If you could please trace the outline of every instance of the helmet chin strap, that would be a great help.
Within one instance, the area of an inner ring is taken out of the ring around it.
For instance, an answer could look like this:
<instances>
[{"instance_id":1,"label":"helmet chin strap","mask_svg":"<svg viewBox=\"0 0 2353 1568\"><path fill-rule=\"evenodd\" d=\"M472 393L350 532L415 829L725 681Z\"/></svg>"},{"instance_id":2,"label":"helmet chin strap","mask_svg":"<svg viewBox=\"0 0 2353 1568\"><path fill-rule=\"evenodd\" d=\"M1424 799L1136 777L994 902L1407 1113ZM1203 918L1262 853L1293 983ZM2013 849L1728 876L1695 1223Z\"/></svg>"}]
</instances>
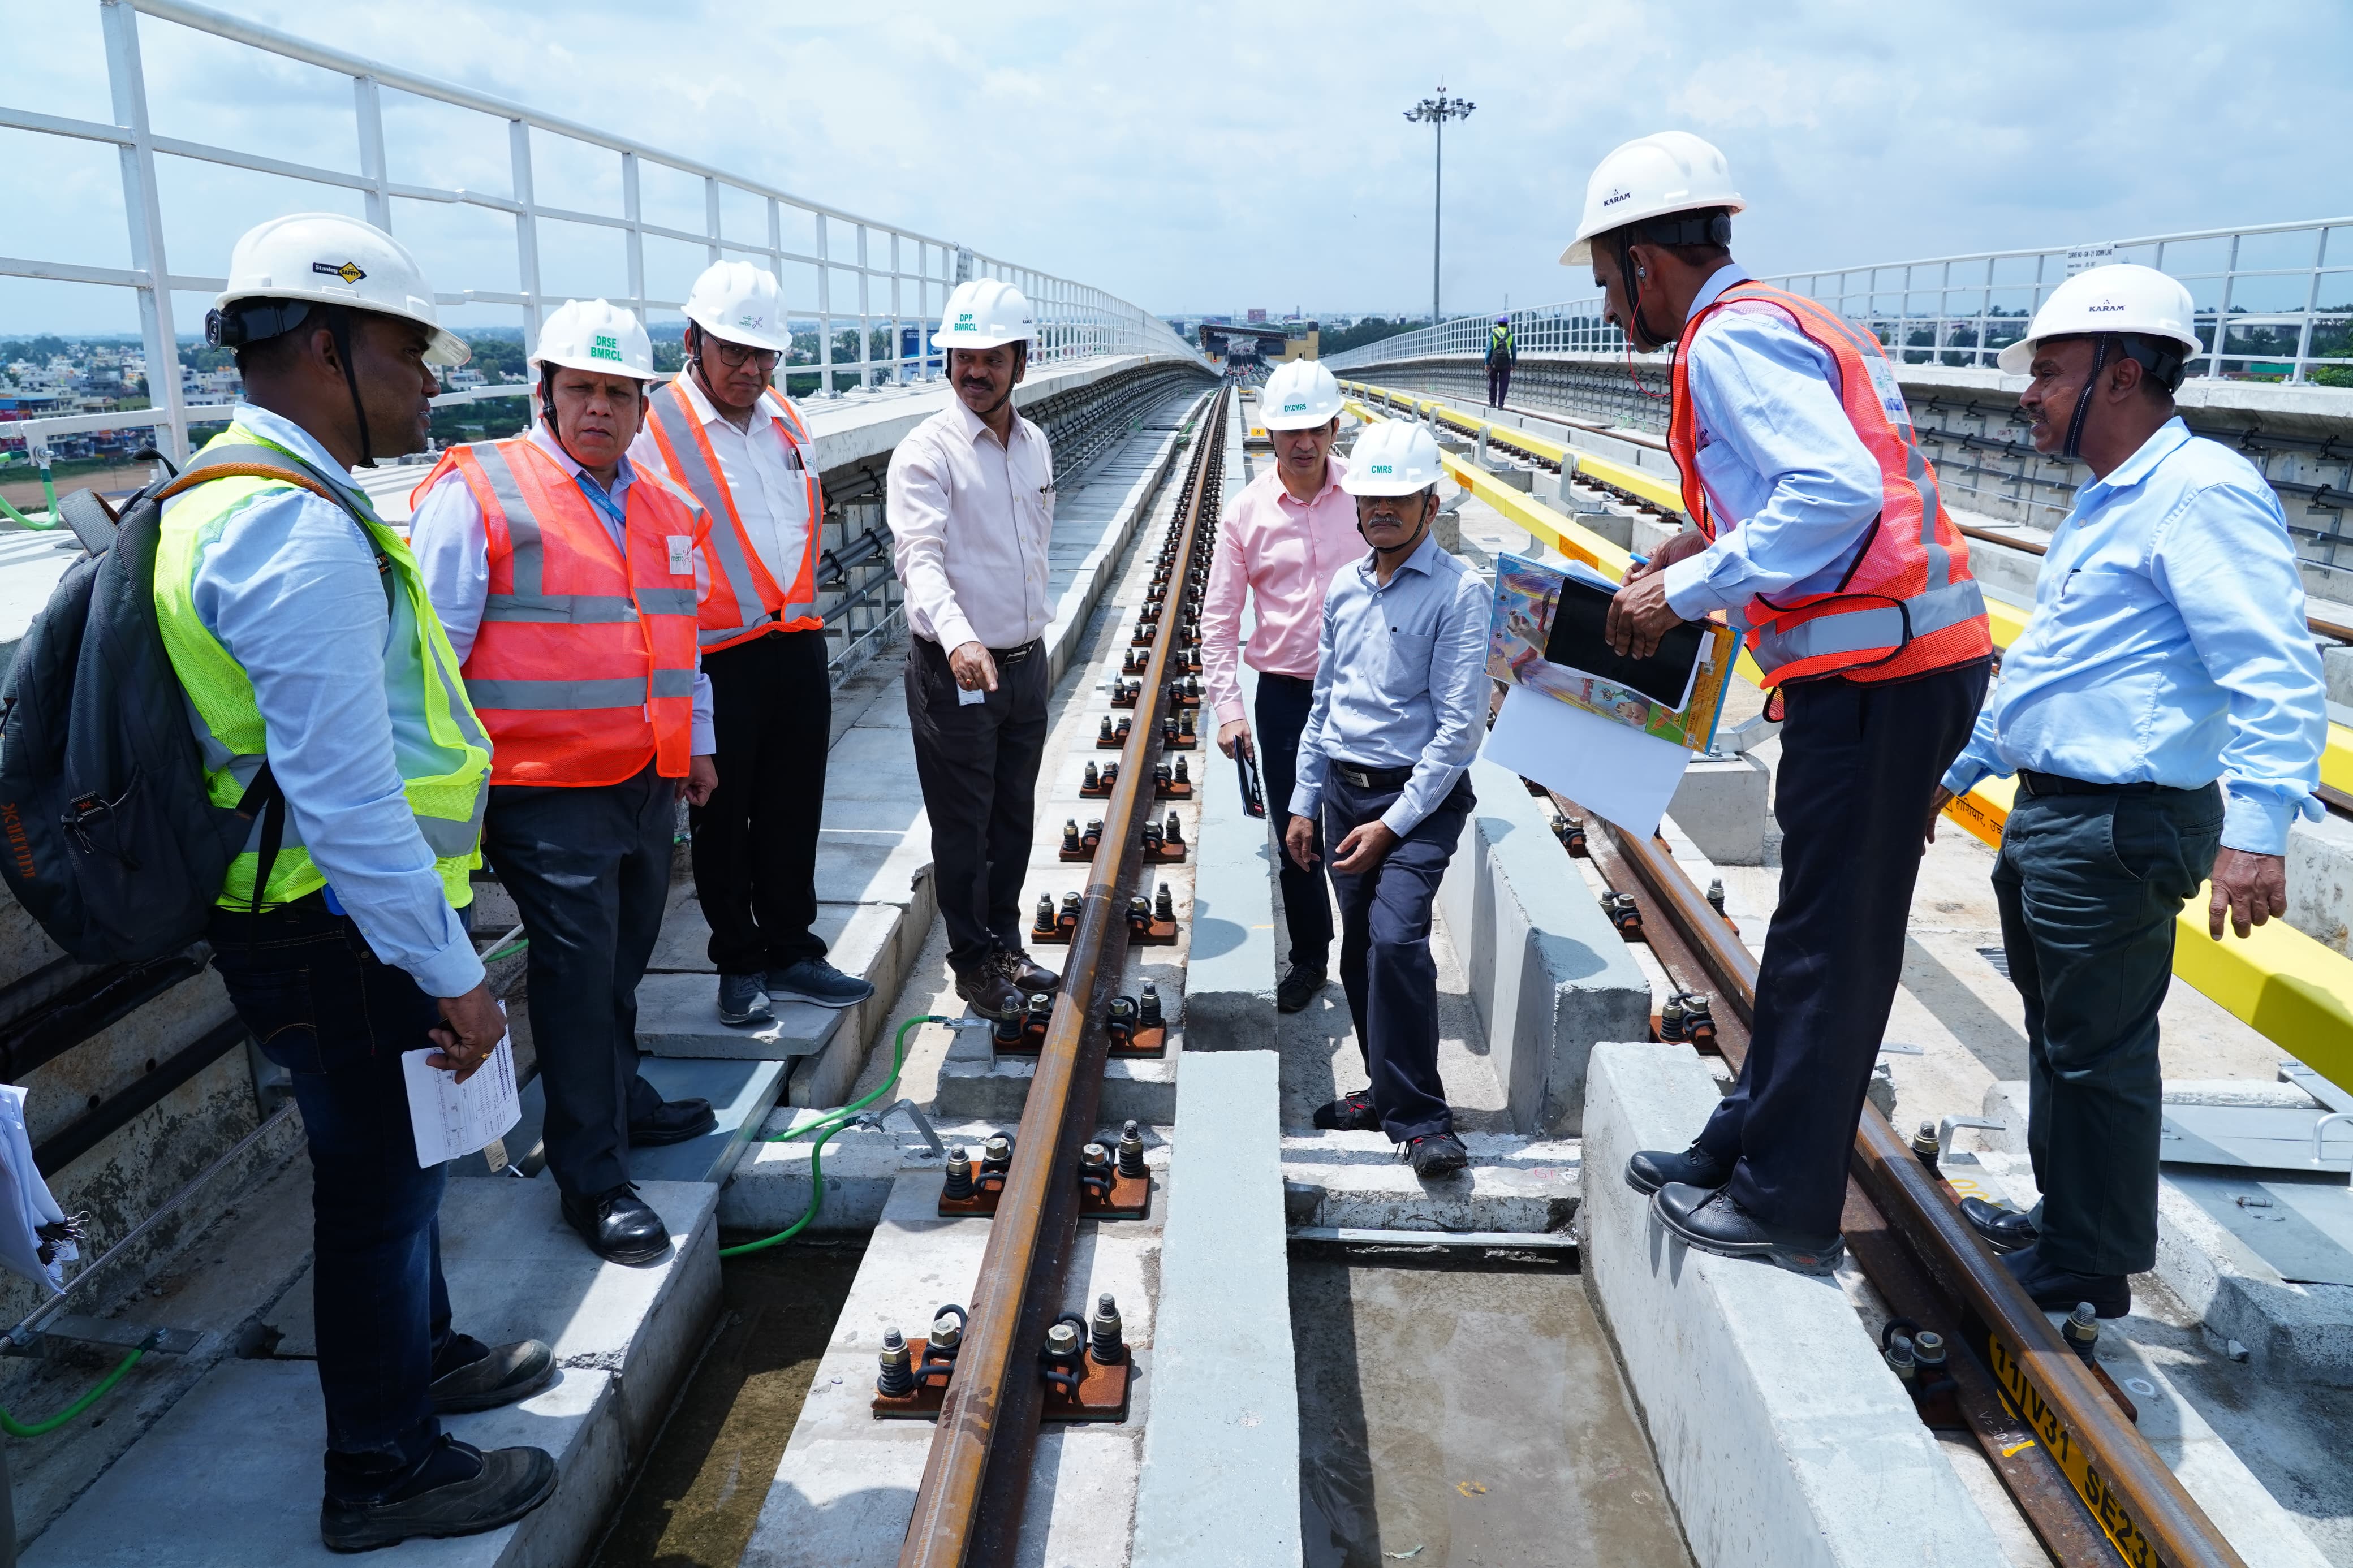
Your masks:
<instances>
[{"instance_id":1,"label":"helmet chin strap","mask_svg":"<svg viewBox=\"0 0 2353 1568\"><path fill-rule=\"evenodd\" d=\"M1373 543L1366 531L1366 522L1361 517L1357 523L1358 532L1377 556L1386 561L1393 556L1399 560L1411 553L1427 535L1435 515L1434 504L1423 507L1424 515L1412 535L1404 544L1391 549L1385 549ZM1417 492L1413 499L1435 500L1434 489Z\"/></svg>"},{"instance_id":2,"label":"helmet chin strap","mask_svg":"<svg viewBox=\"0 0 2353 1568\"><path fill-rule=\"evenodd\" d=\"M1654 331L1643 315L1644 303L1640 279L1630 255L1630 247L1633 241L1630 231L1620 230L1616 246L1621 281L1630 303L1629 341L1640 337L1643 353L1651 352L1662 346L1669 340Z\"/></svg>"},{"instance_id":3,"label":"helmet chin strap","mask_svg":"<svg viewBox=\"0 0 2353 1568\"><path fill-rule=\"evenodd\" d=\"M2078 459L2088 412L2101 373L2108 360L2111 347L2116 340L2112 332L2096 334L2094 357L2077 400L2060 456L2064 460L2073 461Z\"/></svg>"},{"instance_id":4,"label":"helmet chin strap","mask_svg":"<svg viewBox=\"0 0 2353 1568\"><path fill-rule=\"evenodd\" d=\"M350 309L344 306L332 305L325 308L327 322L343 364L357 425L361 458L358 467L372 468L375 467L368 423L361 395L354 365Z\"/></svg>"}]
</instances>

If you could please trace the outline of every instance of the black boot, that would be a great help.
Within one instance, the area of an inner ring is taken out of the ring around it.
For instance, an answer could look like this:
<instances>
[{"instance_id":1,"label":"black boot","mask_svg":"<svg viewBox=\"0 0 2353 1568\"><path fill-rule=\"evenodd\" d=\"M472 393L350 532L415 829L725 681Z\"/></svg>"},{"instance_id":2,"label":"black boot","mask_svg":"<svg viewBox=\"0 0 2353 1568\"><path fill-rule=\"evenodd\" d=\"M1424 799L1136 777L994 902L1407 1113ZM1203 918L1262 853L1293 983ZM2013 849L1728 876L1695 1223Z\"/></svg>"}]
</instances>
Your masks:
<instances>
[{"instance_id":1,"label":"black boot","mask_svg":"<svg viewBox=\"0 0 2353 1568\"><path fill-rule=\"evenodd\" d=\"M1639 1151L1630 1157L1624 1177L1631 1189L1646 1194L1654 1194L1668 1184L1679 1184L1710 1190L1723 1186L1731 1177L1731 1165L1715 1158L1695 1142L1680 1154L1662 1151Z\"/></svg>"},{"instance_id":2,"label":"black boot","mask_svg":"<svg viewBox=\"0 0 2353 1568\"><path fill-rule=\"evenodd\" d=\"M561 1202L563 1215L593 1251L608 1261L633 1266L655 1262L670 1249L670 1237L666 1225L651 1207L635 1196L635 1184L626 1184L592 1198L564 1194Z\"/></svg>"},{"instance_id":3,"label":"black boot","mask_svg":"<svg viewBox=\"0 0 2353 1568\"><path fill-rule=\"evenodd\" d=\"M1696 1249L1728 1258L1760 1258L1800 1272L1827 1272L1834 1268L1843 1257L1843 1240L1834 1232L1826 1237L1808 1236L1768 1225L1742 1207L1725 1188L1706 1189L1689 1184L1669 1184L1651 1198L1652 1212L1668 1230Z\"/></svg>"},{"instance_id":4,"label":"black boot","mask_svg":"<svg viewBox=\"0 0 2353 1568\"><path fill-rule=\"evenodd\" d=\"M544 1449L519 1447L485 1451L446 1436L409 1485L392 1498L376 1503L351 1503L326 1499L321 1511L321 1539L332 1551L352 1553L393 1545L411 1537L451 1538L500 1529L530 1512L552 1496L557 1482L555 1461Z\"/></svg>"}]
</instances>

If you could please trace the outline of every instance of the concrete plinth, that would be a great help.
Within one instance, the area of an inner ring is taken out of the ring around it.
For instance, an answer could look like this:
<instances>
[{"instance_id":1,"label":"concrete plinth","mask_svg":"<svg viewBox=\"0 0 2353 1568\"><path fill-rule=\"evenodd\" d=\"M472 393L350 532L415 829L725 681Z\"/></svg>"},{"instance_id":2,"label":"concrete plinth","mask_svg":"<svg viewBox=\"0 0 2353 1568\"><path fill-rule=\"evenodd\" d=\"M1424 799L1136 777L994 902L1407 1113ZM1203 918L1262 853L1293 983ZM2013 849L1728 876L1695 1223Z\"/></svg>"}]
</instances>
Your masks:
<instances>
[{"instance_id":1,"label":"concrete plinth","mask_svg":"<svg viewBox=\"0 0 2353 1568\"><path fill-rule=\"evenodd\" d=\"M1273 892L1276 866L1269 822L1286 819L1288 802L1268 801L1269 819L1245 815L1237 765L1208 749L1201 766L1204 781L1194 880L1194 921L1184 991L1189 1049L1271 1049L1274 1046L1278 972ZM1241 681L1246 706L1254 699L1257 673L1242 664Z\"/></svg>"},{"instance_id":2,"label":"concrete plinth","mask_svg":"<svg viewBox=\"0 0 2353 1568\"><path fill-rule=\"evenodd\" d=\"M1575 1141L1534 1140L1512 1134L1461 1133L1472 1163L1455 1176L1425 1182L1398 1159L1396 1147L1380 1132L1321 1131L1284 1137L1282 1156L1286 1209L1293 1225L1397 1230L1562 1235L1571 1226L1581 1198L1582 1152Z\"/></svg>"},{"instance_id":3,"label":"concrete plinth","mask_svg":"<svg viewBox=\"0 0 2353 1568\"><path fill-rule=\"evenodd\" d=\"M1139 1568L1294 1568L1303 1559L1298 1411L1289 1297L1284 1215L1280 1192L1277 1063L1271 1052L1223 1052L1199 1056L1188 1066L1177 1108L1181 1157L1173 1163L1160 1275L1153 1417L1145 1434L1143 1479L1136 1496L1133 1561Z\"/></svg>"},{"instance_id":4,"label":"concrete plinth","mask_svg":"<svg viewBox=\"0 0 2353 1568\"><path fill-rule=\"evenodd\" d=\"M1949 1568L2005 1568L2008 1559L1834 1280L1689 1251L1653 1221L1648 1198L1629 1189L1618 1173L1636 1148L1680 1148L1717 1102L1718 1089L1693 1051L1682 1045L1609 1043L1593 1048L1585 1144L1597 1177L1587 1193L1584 1265L1614 1335L1695 1560L1705 1568L1831 1568L1925 1563Z\"/></svg>"},{"instance_id":5,"label":"concrete plinth","mask_svg":"<svg viewBox=\"0 0 2353 1568\"><path fill-rule=\"evenodd\" d=\"M1670 802L1667 814L1712 863L1728 866L1764 865L1771 778L1766 764L1753 754L1721 758L1694 757Z\"/></svg>"},{"instance_id":6,"label":"concrete plinth","mask_svg":"<svg viewBox=\"0 0 2353 1568\"><path fill-rule=\"evenodd\" d=\"M940 1116L958 1121L990 1121L1018 1123L1038 1066L1035 1057L1000 1057L989 1061L949 1060L942 1067L934 1104ZM1163 1126L1176 1120L1178 1063L1183 1041L1172 1040L1168 1055L1162 1058L1113 1058L1106 1063L1103 1077L1100 1118L1113 1126L1130 1119Z\"/></svg>"},{"instance_id":7,"label":"concrete plinth","mask_svg":"<svg viewBox=\"0 0 2353 1568\"><path fill-rule=\"evenodd\" d=\"M1597 1040L1647 1035L1651 996L1649 983L1583 883L1567 871L1544 815L1518 777L1482 760L1471 767L1478 804L1440 886L1439 906L1462 960L1514 1127L1522 1131L1575 1135L1582 1121L1586 1055Z\"/></svg>"}]
</instances>

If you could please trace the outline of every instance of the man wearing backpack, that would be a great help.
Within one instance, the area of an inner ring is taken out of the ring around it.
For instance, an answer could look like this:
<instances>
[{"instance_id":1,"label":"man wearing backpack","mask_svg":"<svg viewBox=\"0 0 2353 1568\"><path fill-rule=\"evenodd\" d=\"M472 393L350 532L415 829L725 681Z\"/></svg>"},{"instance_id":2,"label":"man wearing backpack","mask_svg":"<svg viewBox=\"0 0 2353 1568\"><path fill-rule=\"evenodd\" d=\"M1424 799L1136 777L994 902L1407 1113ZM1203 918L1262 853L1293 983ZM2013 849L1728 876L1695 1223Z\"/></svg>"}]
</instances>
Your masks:
<instances>
[{"instance_id":1,"label":"man wearing backpack","mask_svg":"<svg viewBox=\"0 0 2353 1568\"><path fill-rule=\"evenodd\" d=\"M339 1552L499 1529L540 1505L556 1485L553 1458L534 1447L482 1451L440 1432L438 1415L502 1405L541 1389L554 1374L549 1347L535 1341L492 1348L452 1330L437 1243L446 1167L418 1168L400 1053L438 1045L435 1064L470 1075L505 1033L463 917L490 775L490 749L408 548L350 480L351 468L424 448L436 364L463 363L467 346L435 324L432 289L408 252L378 228L342 216L302 213L260 225L239 239L207 340L235 349L247 392L232 423L189 467L223 467L223 477L168 487L154 567L154 614L190 711L215 805L236 806L266 767L284 805L258 815L247 849L231 863L208 932L230 998L264 1052L290 1071L314 1169L315 1316L327 1434L322 1536Z\"/></svg>"}]
</instances>

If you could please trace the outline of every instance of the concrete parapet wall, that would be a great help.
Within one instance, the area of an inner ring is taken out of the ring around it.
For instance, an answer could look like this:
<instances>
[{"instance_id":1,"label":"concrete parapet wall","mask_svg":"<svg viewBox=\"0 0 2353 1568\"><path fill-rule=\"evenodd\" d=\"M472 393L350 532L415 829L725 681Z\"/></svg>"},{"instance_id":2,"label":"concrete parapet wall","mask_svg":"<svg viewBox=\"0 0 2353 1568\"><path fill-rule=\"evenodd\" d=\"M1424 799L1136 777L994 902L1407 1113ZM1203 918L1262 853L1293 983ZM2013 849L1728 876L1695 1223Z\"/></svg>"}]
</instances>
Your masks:
<instances>
[{"instance_id":1,"label":"concrete parapet wall","mask_svg":"<svg viewBox=\"0 0 2353 1568\"><path fill-rule=\"evenodd\" d=\"M1584 1139L1592 1179L1584 1208L1585 1269L1613 1336L1695 1560L1704 1568L1882 1568L1899 1562L1957 1568L2006 1568L2009 1559L1833 1279L1689 1251L1653 1221L1648 1198L1626 1186L1620 1172L1636 1148L1682 1148L1715 1104L1720 1091L1694 1052L1683 1045L1607 1043L1593 1049Z\"/></svg>"},{"instance_id":2,"label":"concrete parapet wall","mask_svg":"<svg viewBox=\"0 0 2353 1568\"><path fill-rule=\"evenodd\" d=\"M1572 873L1538 806L1518 777L1483 760L1472 763L1471 775L1478 803L1440 889L1439 904L1463 964L1515 1130L1574 1135L1582 1128L1587 1056L1597 1040L1641 1037L1649 1033L1651 986L1582 881Z\"/></svg>"}]
</instances>

